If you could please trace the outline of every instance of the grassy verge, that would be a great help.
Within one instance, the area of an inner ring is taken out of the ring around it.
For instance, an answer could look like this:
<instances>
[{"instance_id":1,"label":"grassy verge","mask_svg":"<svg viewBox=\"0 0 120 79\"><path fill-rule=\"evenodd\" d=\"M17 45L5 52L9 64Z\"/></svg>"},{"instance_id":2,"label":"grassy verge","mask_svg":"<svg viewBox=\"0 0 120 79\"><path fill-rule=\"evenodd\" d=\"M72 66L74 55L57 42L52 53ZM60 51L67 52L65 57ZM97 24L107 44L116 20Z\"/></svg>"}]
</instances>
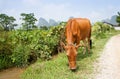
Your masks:
<instances>
[{"instance_id":1,"label":"grassy verge","mask_svg":"<svg viewBox=\"0 0 120 79\"><path fill-rule=\"evenodd\" d=\"M103 50L104 46L109 38L112 36L120 33L120 31L115 31L111 33L107 33L106 38L95 40L93 42L93 48L90 54L86 53L87 54L82 54L82 52L80 48L79 53L77 57L77 64L78 68L76 72L74 72L70 71L67 64L68 62L67 58L65 53L61 53L55 58L49 61L44 61L42 62L39 60L34 64L27 68L26 70L21 76L22 79L86 79L90 78L89 79L93 77L93 72L94 68L93 65L96 60L99 56L100 53L99 52Z\"/></svg>"}]
</instances>

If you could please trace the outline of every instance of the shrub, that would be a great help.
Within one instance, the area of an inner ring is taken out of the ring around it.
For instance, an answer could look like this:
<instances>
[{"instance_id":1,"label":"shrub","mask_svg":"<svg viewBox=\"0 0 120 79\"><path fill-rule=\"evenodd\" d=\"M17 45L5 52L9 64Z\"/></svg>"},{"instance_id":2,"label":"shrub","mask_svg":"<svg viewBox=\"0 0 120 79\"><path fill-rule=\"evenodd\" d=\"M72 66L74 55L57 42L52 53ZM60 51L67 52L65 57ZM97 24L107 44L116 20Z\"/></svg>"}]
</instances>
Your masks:
<instances>
[{"instance_id":1,"label":"shrub","mask_svg":"<svg viewBox=\"0 0 120 79\"><path fill-rule=\"evenodd\" d=\"M10 31L9 33L4 31L0 31L0 69L1 69L13 66L13 62L12 64L11 59L10 57L12 53L13 49L13 47L11 43L10 39L9 35L10 37Z\"/></svg>"},{"instance_id":2,"label":"shrub","mask_svg":"<svg viewBox=\"0 0 120 79\"><path fill-rule=\"evenodd\" d=\"M64 27L60 26L55 26L57 27L50 27L50 29L48 30L41 29L37 30L25 31L20 30L18 31L13 31L13 32L12 36L11 34L12 44L14 48L13 52L11 56L11 59L15 66L25 66L38 59L39 58L44 60L48 60L52 58L52 55L59 53L58 52L57 50L59 46L59 44L61 37L61 32L63 31Z\"/></svg>"},{"instance_id":3,"label":"shrub","mask_svg":"<svg viewBox=\"0 0 120 79\"><path fill-rule=\"evenodd\" d=\"M3 31L1 32L0 37L0 56L1 60L0 58L1 63L0 61L1 68L9 67L6 65L10 64L10 66L26 66L30 64L31 63L35 62L37 59L48 60L52 58L52 54L53 55L58 53L58 49L60 45L60 41L63 40L64 36L61 36L61 34L64 34L64 26L62 25L58 26L55 26L51 27L48 29L38 29L26 31L27 30L23 30L7 31L8 32Z\"/></svg>"},{"instance_id":4,"label":"shrub","mask_svg":"<svg viewBox=\"0 0 120 79\"><path fill-rule=\"evenodd\" d=\"M113 31L114 29L112 26L101 22L96 22L92 27L92 33L96 39L103 38L107 37L106 36L106 34L105 33Z\"/></svg>"}]
</instances>

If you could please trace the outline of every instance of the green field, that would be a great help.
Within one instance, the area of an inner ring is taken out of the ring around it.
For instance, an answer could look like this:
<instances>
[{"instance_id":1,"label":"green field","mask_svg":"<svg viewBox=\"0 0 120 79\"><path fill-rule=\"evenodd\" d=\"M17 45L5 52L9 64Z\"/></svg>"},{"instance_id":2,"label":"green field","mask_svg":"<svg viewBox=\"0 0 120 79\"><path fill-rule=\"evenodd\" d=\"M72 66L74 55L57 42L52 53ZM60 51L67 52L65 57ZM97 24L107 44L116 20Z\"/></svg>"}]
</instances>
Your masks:
<instances>
[{"instance_id":1,"label":"green field","mask_svg":"<svg viewBox=\"0 0 120 79\"><path fill-rule=\"evenodd\" d=\"M79 51L77 58L77 62L78 70L77 68L76 72L71 72L73 71L69 70L67 63L68 65L68 61L65 53L66 52L60 53L57 55L51 60L42 62L40 59L35 63L33 64L25 70L25 71L21 76L22 79L90 79L88 78L92 79L94 76L94 63L97 62L97 59L100 55L100 51L102 51L104 47L104 46L110 37L112 36L120 33L120 31L111 31L113 32L106 33L106 37L101 39L97 39L93 40L93 47L90 54L86 53L87 54L83 54L80 48Z\"/></svg>"}]
</instances>

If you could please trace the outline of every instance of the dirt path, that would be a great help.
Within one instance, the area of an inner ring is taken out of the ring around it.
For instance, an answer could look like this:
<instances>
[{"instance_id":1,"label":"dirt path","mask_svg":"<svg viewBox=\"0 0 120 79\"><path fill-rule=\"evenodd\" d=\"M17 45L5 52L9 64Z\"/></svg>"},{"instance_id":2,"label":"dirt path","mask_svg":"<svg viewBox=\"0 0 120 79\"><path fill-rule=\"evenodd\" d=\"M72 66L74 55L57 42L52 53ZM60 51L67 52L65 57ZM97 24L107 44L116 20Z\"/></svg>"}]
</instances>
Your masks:
<instances>
[{"instance_id":1,"label":"dirt path","mask_svg":"<svg viewBox=\"0 0 120 79\"><path fill-rule=\"evenodd\" d=\"M97 61L99 61L98 66L98 71L97 69L98 73L99 74L97 74L95 79L120 79L120 35L115 35L117 36L114 36L109 40L104 49L102 54L101 55L99 60Z\"/></svg>"},{"instance_id":2,"label":"dirt path","mask_svg":"<svg viewBox=\"0 0 120 79\"><path fill-rule=\"evenodd\" d=\"M25 69L17 68L9 68L11 69L7 69L0 72L0 79L20 79L20 75L24 70Z\"/></svg>"}]
</instances>

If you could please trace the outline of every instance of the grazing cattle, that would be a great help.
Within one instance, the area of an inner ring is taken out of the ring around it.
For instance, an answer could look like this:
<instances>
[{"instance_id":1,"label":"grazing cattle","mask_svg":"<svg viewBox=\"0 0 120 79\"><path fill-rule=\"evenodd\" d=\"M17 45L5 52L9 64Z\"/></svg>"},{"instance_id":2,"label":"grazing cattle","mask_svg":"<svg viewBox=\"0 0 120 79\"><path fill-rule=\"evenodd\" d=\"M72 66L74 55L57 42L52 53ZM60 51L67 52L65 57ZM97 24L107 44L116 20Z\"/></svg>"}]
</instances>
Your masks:
<instances>
[{"instance_id":1,"label":"grazing cattle","mask_svg":"<svg viewBox=\"0 0 120 79\"><path fill-rule=\"evenodd\" d=\"M84 18L74 18L70 19L67 23L67 24L65 28L65 32L66 40L67 44L65 45L66 44L62 43L62 46L65 48L68 59L70 69L73 70L77 69L76 68L76 61L77 51L78 47L83 46L87 47L89 52L90 50L90 44L91 30L91 25L89 20ZM83 41L84 43L84 45L82 45L81 46L80 41Z\"/></svg>"}]
</instances>

